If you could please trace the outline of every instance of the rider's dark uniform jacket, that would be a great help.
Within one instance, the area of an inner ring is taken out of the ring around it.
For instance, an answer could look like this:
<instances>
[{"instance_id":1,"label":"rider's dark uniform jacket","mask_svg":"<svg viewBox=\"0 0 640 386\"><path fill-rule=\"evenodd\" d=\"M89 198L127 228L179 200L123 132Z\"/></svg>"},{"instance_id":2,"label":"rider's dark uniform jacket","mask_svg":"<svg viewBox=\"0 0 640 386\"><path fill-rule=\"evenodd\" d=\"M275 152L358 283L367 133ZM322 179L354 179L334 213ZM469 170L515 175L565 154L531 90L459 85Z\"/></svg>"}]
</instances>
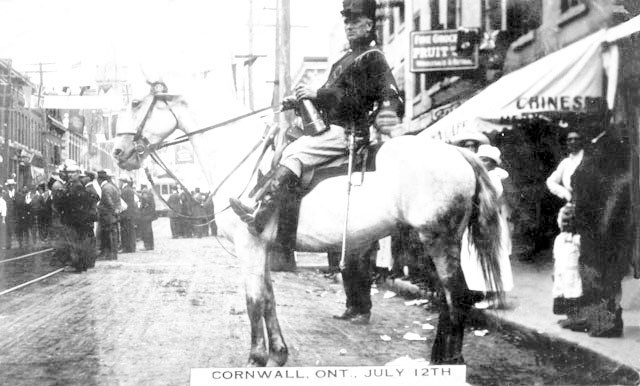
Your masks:
<instances>
[{"instance_id":1,"label":"rider's dark uniform jacket","mask_svg":"<svg viewBox=\"0 0 640 386\"><path fill-rule=\"evenodd\" d=\"M352 49L333 65L327 81L317 92L316 102L323 113L328 123L338 125L347 128L354 122L357 135L367 137L369 126L373 123L377 110L371 114L372 110L389 109L395 111L401 118L404 112L403 101L399 94L397 86L384 55L378 47L363 44Z\"/></svg>"}]
</instances>

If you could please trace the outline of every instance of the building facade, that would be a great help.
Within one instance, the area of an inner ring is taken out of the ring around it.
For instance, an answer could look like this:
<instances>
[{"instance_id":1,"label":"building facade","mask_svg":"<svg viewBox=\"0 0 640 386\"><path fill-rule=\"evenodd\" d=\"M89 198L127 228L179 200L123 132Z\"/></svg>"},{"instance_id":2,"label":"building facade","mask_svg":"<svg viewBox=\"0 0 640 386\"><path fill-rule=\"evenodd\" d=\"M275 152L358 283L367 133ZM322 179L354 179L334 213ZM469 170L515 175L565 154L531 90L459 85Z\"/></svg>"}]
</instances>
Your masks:
<instances>
[{"instance_id":1,"label":"building facade","mask_svg":"<svg viewBox=\"0 0 640 386\"><path fill-rule=\"evenodd\" d=\"M505 75L513 73L604 28L614 26L639 14L640 6L633 1L599 0L407 0L380 2L381 29L385 51L396 75L404 67L404 85L406 108L403 132L417 133L427 129ZM505 186L505 194L513 211L514 236L519 244L530 248L522 254L533 257L549 248L557 229L555 218L562 203L548 192L544 181L566 154L563 139L566 132L559 128L560 120L567 120L571 126L580 128L586 133L596 133L609 125L603 109L599 114L589 115L579 112L520 120L510 126L511 130L501 130L486 133L503 154L503 166L511 175ZM638 155L638 89L638 55L633 43L622 44L620 80L618 86L619 99L613 112L613 126L624 126L634 146L633 162L636 176L640 174ZM640 188L635 186L635 195L640 198ZM471 68L456 68L460 63ZM400 11L404 11L404 20L400 19Z\"/></svg>"},{"instance_id":2,"label":"building facade","mask_svg":"<svg viewBox=\"0 0 640 386\"><path fill-rule=\"evenodd\" d=\"M28 186L35 182L38 176L43 176L46 164L42 151L44 144L44 111L31 108L33 100L32 90L36 88L25 76L12 68L10 60L0 60L0 122L2 126L0 133L2 137L2 148L0 152L2 159L1 181L5 181L10 178L14 179L19 186Z\"/></svg>"}]
</instances>

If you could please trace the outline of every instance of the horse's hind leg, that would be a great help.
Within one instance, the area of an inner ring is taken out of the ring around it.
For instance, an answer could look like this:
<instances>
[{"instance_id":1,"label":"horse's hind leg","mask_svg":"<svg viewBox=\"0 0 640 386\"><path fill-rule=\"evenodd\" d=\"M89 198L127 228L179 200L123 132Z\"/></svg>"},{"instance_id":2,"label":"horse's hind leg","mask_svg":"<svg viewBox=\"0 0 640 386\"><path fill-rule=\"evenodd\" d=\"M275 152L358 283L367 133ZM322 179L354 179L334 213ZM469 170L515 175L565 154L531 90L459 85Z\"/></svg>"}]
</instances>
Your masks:
<instances>
[{"instance_id":1,"label":"horse's hind leg","mask_svg":"<svg viewBox=\"0 0 640 386\"><path fill-rule=\"evenodd\" d=\"M276 312L275 294L274 296L269 270L267 270L265 277L265 287L267 295L265 305L264 319L266 324L269 342L269 358L266 366L283 366L286 362L288 358L288 350L282 334Z\"/></svg>"},{"instance_id":2,"label":"horse's hind leg","mask_svg":"<svg viewBox=\"0 0 640 386\"><path fill-rule=\"evenodd\" d=\"M459 254L460 242L449 234L421 231L420 236L424 243L426 253L431 257L440 281L440 313L435 342L432 348L431 360L432 364L455 364L464 363L462 348L466 318L472 304L468 299L469 292L466 287L460 264Z\"/></svg>"}]
</instances>

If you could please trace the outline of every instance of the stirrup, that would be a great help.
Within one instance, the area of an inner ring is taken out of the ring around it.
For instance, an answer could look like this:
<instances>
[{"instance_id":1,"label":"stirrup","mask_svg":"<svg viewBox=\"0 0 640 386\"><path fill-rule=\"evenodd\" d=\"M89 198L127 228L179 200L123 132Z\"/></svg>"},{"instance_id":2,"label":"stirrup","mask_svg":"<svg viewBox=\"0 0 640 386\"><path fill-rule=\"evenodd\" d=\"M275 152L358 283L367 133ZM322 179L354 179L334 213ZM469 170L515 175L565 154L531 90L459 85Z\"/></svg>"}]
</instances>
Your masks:
<instances>
[{"instance_id":1,"label":"stirrup","mask_svg":"<svg viewBox=\"0 0 640 386\"><path fill-rule=\"evenodd\" d=\"M248 206L244 204L239 200L234 198L229 199L231 209L240 217L243 222L247 223L251 223L255 221L256 214L257 214L262 204L260 201L255 209Z\"/></svg>"},{"instance_id":2,"label":"stirrup","mask_svg":"<svg viewBox=\"0 0 640 386\"><path fill-rule=\"evenodd\" d=\"M244 204L240 201L234 198L229 199L231 209L239 216L242 221L248 225L248 228L251 234L255 236L259 236L263 230L256 222L257 217L259 212L262 208L264 202L259 201L255 209L252 208Z\"/></svg>"}]
</instances>

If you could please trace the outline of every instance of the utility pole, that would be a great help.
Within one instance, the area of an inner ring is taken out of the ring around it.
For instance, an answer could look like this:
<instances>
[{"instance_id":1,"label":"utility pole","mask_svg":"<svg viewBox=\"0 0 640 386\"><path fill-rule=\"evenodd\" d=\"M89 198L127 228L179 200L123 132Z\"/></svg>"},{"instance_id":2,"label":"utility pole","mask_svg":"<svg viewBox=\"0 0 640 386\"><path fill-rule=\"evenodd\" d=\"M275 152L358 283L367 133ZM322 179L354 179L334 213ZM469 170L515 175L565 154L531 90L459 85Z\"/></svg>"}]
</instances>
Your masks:
<instances>
[{"instance_id":1,"label":"utility pole","mask_svg":"<svg viewBox=\"0 0 640 386\"><path fill-rule=\"evenodd\" d=\"M254 20L253 14L254 8L254 0L249 0L248 25L248 43L249 55L254 55L254 26L253 28ZM252 110L254 109L253 78L253 66L254 62L250 61L247 69L248 73L248 94L249 109Z\"/></svg>"},{"instance_id":2,"label":"utility pole","mask_svg":"<svg viewBox=\"0 0 640 386\"><path fill-rule=\"evenodd\" d=\"M3 106L4 120L3 118L4 134L4 139L3 160L4 164L3 173L4 182L9 178L11 171L10 166L11 162L10 153L10 135L12 123L12 113L13 103L12 92L13 94L12 85L12 60L10 58L5 62L8 74L7 79L7 83L5 87L5 96L3 101L7 107Z\"/></svg>"},{"instance_id":3,"label":"utility pole","mask_svg":"<svg viewBox=\"0 0 640 386\"><path fill-rule=\"evenodd\" d=\"M45 177L49 175L50 169L49 170L48 147L49 132L47 122L47 118L46 109L44 108L43 95L43 90L44 86L43 79L45 72L54 72L52 71L43 71L43 65L51 65L56 64L51 62L47 63L39 62L39 63L28 64L32 66L38 65L38 70L28 71L24 71L25 74L34 73L38 73L39 78L38 97L38 104L37 108L41 110L43 127L40 133L42 145L43 169L44 169Z\"/></svg>"},{"instance_id":4,"label":"utility pole","mask_svg":"<svg viewBox=\"0 0 640 386\"><path fill-rule=\"evenodd\" d=\"M277 16L276 27L275 64L276 72L273 99L273 106L274 110L280 109L281 100L291 92L290 63L290 32L291 28L290 17L290 0L277 0L276 12ZM271 249L270 254L271 269L277 271L293 271L296 267L293 250L280 247ZM276 115L279 122L279 131L276 140L277 143L282 143L285 137L285 133L289 126L291 121L291 112L287 112Z\"/></svg>"},{"instance_id":5,"label":"utility pole","mask_svg":"<svg viewBox=\"0 0 640 386\"><path fill-rule=\"evenodd\" d=\"M38 100L38 108L41 108L43 126L41 134L42 138L42 145L43 167L45 175L45 180L49 175L49 169L48 146L48 134L49 132L47 124L47 117L46 110L42 101L43 83L43 64L39 62L39 77Z\"/></svg>"},{"instance_id":6,"label":"utility pole","mask_svg":"<svg viewBox=\"0 0 640 386\"><path fill-rule=\"evenodd\" d=\"M280 103L285 96L291 91L290 64L290 33L291 29L290 16L290 0L277 0L277 4L276 11L277 15L276 30L276 46L275 50L276 70L273 104L274 109L279 108ZM288 126L287 117L280 113L280 123L285 125L284 127Z\"/></svg>"}]
</instances>

